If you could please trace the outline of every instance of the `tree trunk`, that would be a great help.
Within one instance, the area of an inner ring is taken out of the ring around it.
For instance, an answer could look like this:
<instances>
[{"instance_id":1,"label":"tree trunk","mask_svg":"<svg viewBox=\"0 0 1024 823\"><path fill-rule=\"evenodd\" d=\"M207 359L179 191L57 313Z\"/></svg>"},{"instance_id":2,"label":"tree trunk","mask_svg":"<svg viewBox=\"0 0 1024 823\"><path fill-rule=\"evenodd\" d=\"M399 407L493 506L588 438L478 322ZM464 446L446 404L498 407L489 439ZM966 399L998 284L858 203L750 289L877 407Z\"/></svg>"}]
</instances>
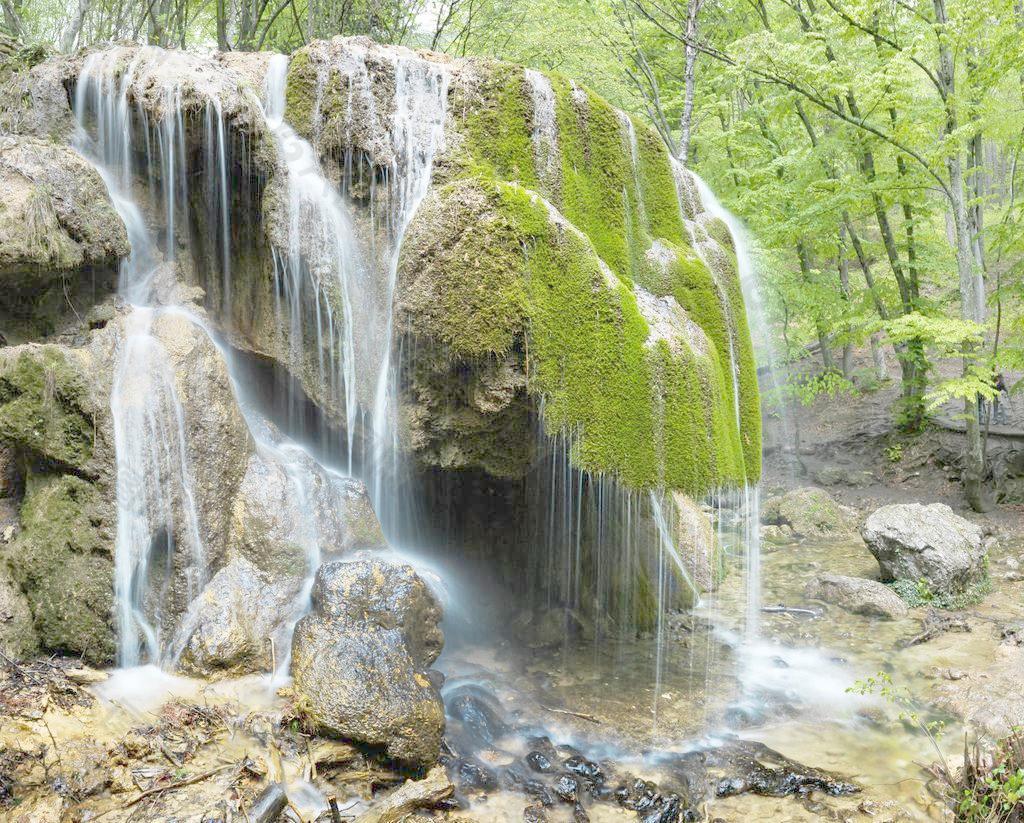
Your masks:
<instances>
[{"instance_id":1,"label":"tree trunk","mask_svg":"<svg viewBox=\"0 0 1024 823\"><path fill-rule=\"evenodd\" d=\"M961 315L964 320L982 324L985 318L985 300L983 274L975 265L961 152L957 147L947 154L947 167L949 175L949 195L956 243L956 256L961 304ZM966 398L964 402L966 422L966 440L964 458L964 485L967 501L975 511L987 511L992 505L984 490L985 460L978 411L978 398ZM939 75L943 86L946 115L944 139L952 143L959 126L955 103L955 68L952 52L944 31L939 32ZM933 0L937 26L945 28L947 22L945 0ZM967 342L964 347L963 370L966 375L975 358L975 346Z\"/></svg>"},{"instance_id":2,"label":"tree trunk","mask_svg":"<svg viewBox=\"0 0 1024 823\"><path fill-rule=\"evenodd\" d=\"M847 256L845 226L841 224L837 246L840 289L846 312L849 312L850 297L849 262ZM853 355L852 328L848 321L845 325L845 339L842 351L842 373L847 380L852 379L853 367Z\"/></svg>"},{"instance_id":3,"label":"tree trunk","mask_svg":"<svg viewBox=\"0 0 1024 823\"><path fill-rule=\"evenodd\" d=\"M78 0L75 10L67 29L65 31L61 43L61 51L67 53L72 51L75 47L85 20L89 5L89 0Z\"/></svg>"},{"instance_id":4,"label":"tree trunk","mask_svg":"<svg viewBox=\"0 0 1024 823\"><path fill-rule=\"evenodd\" d=\"M686 166L690 155L690 148L692 125L692 118L695 89L695 69L698 53L696 44L699 28L699 13L704 0L689 0L687 11L685 49L685 90L684 103L680 126L681 135L679 146L679 159Z\"/></svg>"},{"instance_id":5,"label":"tree trunk","mask_svg":"<svg viewBox=\"0 0 1024 823\"><path fill-rule=\"evenodd\" d=\"M888 368L881 342L882 337L880 332L875 332L870 337L871 350L876 379L880 381L884 381L888 379Z\"/></svg>"}]
</instances>

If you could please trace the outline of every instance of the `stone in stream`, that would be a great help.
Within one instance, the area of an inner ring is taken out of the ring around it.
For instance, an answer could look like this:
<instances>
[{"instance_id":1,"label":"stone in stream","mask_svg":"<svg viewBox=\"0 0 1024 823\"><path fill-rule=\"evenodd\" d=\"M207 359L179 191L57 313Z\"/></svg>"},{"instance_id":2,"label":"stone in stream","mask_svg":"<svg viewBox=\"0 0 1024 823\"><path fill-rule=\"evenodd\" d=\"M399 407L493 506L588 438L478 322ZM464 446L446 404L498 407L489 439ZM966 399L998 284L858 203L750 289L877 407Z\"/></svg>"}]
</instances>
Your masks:
<instances>
[{"instance_id":1,"label":"stone in stream","mask_svg":"<svg viewBox=\"0 0 1024 823\"><path fill-rule=\"evenodd\" d=\"M321 565L312 590L312 611L297 624L293 640L291 665L298 706L323 733L381 748L388 757L404 765L421 768L437 761L445 723L443 702L427 676L427 670L440 654L444 638L439 626L442 607L412 567L368 556L347 562L335 561Z\"/></svg>"},{"instance_id":2,"label":"stone in stream","mask_svg":"<svg viewBox=\"0 0 1024 823\"><path fill-rule=\"evenodd\" d=\"M880 582L868 579L829 574L819 574L808 583L805 592L807 597L836 605L853 613L866 616L893 619L905 616L908 610L907 605L897 594Z\"/></svg>"},{"instance_id":3,"label":"stone in stream","mask_svg":"<svg viewBox=\"0 0 1024 823\"><path fill-rule=\"evenodd\" d=\"M983 530L977 525L955 514L948 505L895 504L880 508L868 517L862 531L863 539L879 564L883 581L905 580L915 584L923 580L930 593L937 595L956 595L964 593L985 580L987 548Z\"/></svg>"}]
</instances>

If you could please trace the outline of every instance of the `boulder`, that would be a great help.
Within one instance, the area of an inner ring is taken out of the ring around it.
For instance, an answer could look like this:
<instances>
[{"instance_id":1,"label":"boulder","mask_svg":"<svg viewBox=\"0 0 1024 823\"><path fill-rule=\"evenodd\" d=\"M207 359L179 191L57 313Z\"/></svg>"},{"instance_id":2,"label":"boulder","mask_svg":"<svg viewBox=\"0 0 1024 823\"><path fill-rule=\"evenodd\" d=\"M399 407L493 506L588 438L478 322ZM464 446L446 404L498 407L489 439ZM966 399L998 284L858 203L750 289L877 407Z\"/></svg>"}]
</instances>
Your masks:
<instances>
[{"instance_id":1,"label":"boulder","mask_svg":"<svg viewBox=\"0 0 1024 823\"><path fill-rule=\"evenodd\" d=\"M880 508L868 517L862 530L863 539L879 564L883 581L905 580L917 583L923 580L933 595L957 595L986 579L987 544L982 528L954 513L948 505L896 504Z\"/></svg>"},{"instance_id":2,"label":"boulder","mask_svg":"<svg viewBox=\"0 0 1024 823\"><path fill-rule=\"evenodd\" d=\"M768 525L789 526L795 535L803 537L841 537L856 534L857 512L839 504L824 490L814 487L802 487L770 499L762 506L762 521Z\"/></svg>"},{"instance_id":3,"label":"boulder","mask_svg":"<svg viewBox=\"0 0 1024 823\"><path fill-rule=\"evenodd\" d=\"M853 613L873 617L888 619L895 619L905 616L908 610L906 604L897 594L880 582L868 579L829 574L820 574L808 583L805 592L807 597L836 605Z\"/></svg>"},{"instance_id":4,"label":"boulder","mask_svg":"<svg viewBox=\"0 0 1024 823\"><path fill-rule=\"evenodd\" d=\"M286 651L287 631L297 618L303 605L297 602L303 581L301 577L280 575L271 576L243 558L235 558L212 578L192 604L179 632L180 663L186 671L202 675L223 674L234 675L269 671Z\"/></svg>"},{"instance_id":5,"label":"boulder","mask_svg":"<svg viewBox=\"0 0 1024 823\"><path fill-rule=\"evenodd\" d=\"M384 547L385 539L364 484L357 479L344 477L325 469L299 446L263 446L250 456L239 490L231 505L231 550L249 560L262 570L273 574L306 575L307 547L316 542L322 554L340 555L358 548Z\"/></svg>"},{"instance_id":6,"label":"boulder","mask_svg":"<svg viewBox=\"0 0 1024 823\"><path fill-rule=\"evenodd\" d=\"M411 566L393 563L368 555L349 561L333 561L320 566L312 592L313 610L298 622L293 639L291 666L298 705L322 732L382 749L389 758L411 767L425 767L436 761L444 728L444 707L438 692L428 677L427 670L440 654L444 639L439 624L442 609L433 594Z\"/></svg>"}]
</instances>

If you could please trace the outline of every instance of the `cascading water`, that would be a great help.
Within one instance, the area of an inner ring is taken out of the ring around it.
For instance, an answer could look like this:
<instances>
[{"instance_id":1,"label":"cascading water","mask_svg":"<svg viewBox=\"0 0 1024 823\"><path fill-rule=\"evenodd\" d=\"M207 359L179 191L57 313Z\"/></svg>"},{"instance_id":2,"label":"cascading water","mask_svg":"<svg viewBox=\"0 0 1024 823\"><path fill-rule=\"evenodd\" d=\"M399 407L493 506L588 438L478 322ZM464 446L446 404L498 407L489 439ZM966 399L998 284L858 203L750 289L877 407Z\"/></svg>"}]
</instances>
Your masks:
<instances>
[{"instance_id":1,"label":"cascading water","mask_svg":"<svg viewBox=\"0 0 1024 823\"><path fill-rule=\"evenodd\" d=\"M759 372L767 375L769 384L766 388L776 408L780 427L779 441L786 447L796 442L793 421L789 414L784 392L786 376L780 369L780 359L774 345L761 292L755 259L756 255L746 228L734 214L724 207L714 192L698 174L690 172L705 209L710 215L722 221L729 229L735 248L738 274L755 351L758 360Z\"/></svg>"},{"instance_id":2,"label":"cascading water","mask_svg":"<svg viewBox=\"0 0 1024 823\"><path fill-rule=\"evenodd\" d=\"M179 96L168 89L166 116L157 128L168 223L165 250L161 254L132 195L135 148L132 144L133 112L127 93L140 62L155 53L141 49L120 77L116 72L117 51L89 55L79 78L74 107L78 128L75 147L97 166L107 185L114 204L128 230L132 253L122 262L119 292L133 307L118 354L111 393L116 453L117 533L115 545L115 592L119 629L119 662L124 667L165 660L168 638L162 618L168 615L171 592L183 584L186 603L197 594L205 579L205 559L188 452L184 417L165 350L152 331L154 311L150 307L162 266L173 262L175 197L186 184L180 172L184 143ZM97 138L91 139L86 128L94 121Z\"/></svg>"}]
</instances>

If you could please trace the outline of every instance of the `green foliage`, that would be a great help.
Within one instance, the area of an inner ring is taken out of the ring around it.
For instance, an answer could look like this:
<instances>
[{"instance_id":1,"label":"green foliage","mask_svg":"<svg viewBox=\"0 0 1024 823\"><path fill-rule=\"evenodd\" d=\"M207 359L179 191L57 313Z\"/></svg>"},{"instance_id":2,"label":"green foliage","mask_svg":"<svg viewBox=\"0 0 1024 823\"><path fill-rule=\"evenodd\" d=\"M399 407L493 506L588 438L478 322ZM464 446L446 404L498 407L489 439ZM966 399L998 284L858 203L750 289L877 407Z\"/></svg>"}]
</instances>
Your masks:
<instances>
[{"instance_id":1,"label":"green foliage","mask_svg":"<svg viewBox=\"0 0 1024 823\"><path fill-rule=\"evenodd\" d=\"M926 580L922 579L915 581L907 579L898 579L886 584L912 608L927 606L949 610L960 610L980 602L992 589L991 581L987 574L983 579L962 592L951 594L936 593L931 590Z\"/></svg>"},{"instance_id":2,"label":"green foliage","mask_svg":"<svg viewBox=\"0 0 1024 823\"><path fill-rule=\"evenodd\" d=\"M1015 727L1010 734L996 745L990 754L976 744L973 754L965 751L965 763L955 781L950 781L948 786L957 821L964 823L1010 823L1019 819L1024 803L1024 738L1020 729Z\"/></svg>"},{"instance_id":3,"label":"green foliage","mask_svg":"<svg viewBox=\"0 0 1024 823\"><path fill-rule=\"evenodd\" d=\"M784 395L796 400L805 406L813 404L819 397L826 397L833 400L844 394L855 395L857 390L853 383L837 372L828 371L816 374L792 376L781 389Z\"/></svg>"},{"instance_id":4,"label":"green foliage","mask_svg":"<svg viewBox=\"0 0 1024 823\"><path fill-rule=\"evenodd\" d=\"M896 684L888 673L881 671L856 682L846 689L847 693L878 696L898 709L897 719L901 722L917 728L927 736L938 752L937 741L945 732L945 723L941 720L928 720L923 715L920 705L907 687Z\"/></svg>"}]
</instances>

